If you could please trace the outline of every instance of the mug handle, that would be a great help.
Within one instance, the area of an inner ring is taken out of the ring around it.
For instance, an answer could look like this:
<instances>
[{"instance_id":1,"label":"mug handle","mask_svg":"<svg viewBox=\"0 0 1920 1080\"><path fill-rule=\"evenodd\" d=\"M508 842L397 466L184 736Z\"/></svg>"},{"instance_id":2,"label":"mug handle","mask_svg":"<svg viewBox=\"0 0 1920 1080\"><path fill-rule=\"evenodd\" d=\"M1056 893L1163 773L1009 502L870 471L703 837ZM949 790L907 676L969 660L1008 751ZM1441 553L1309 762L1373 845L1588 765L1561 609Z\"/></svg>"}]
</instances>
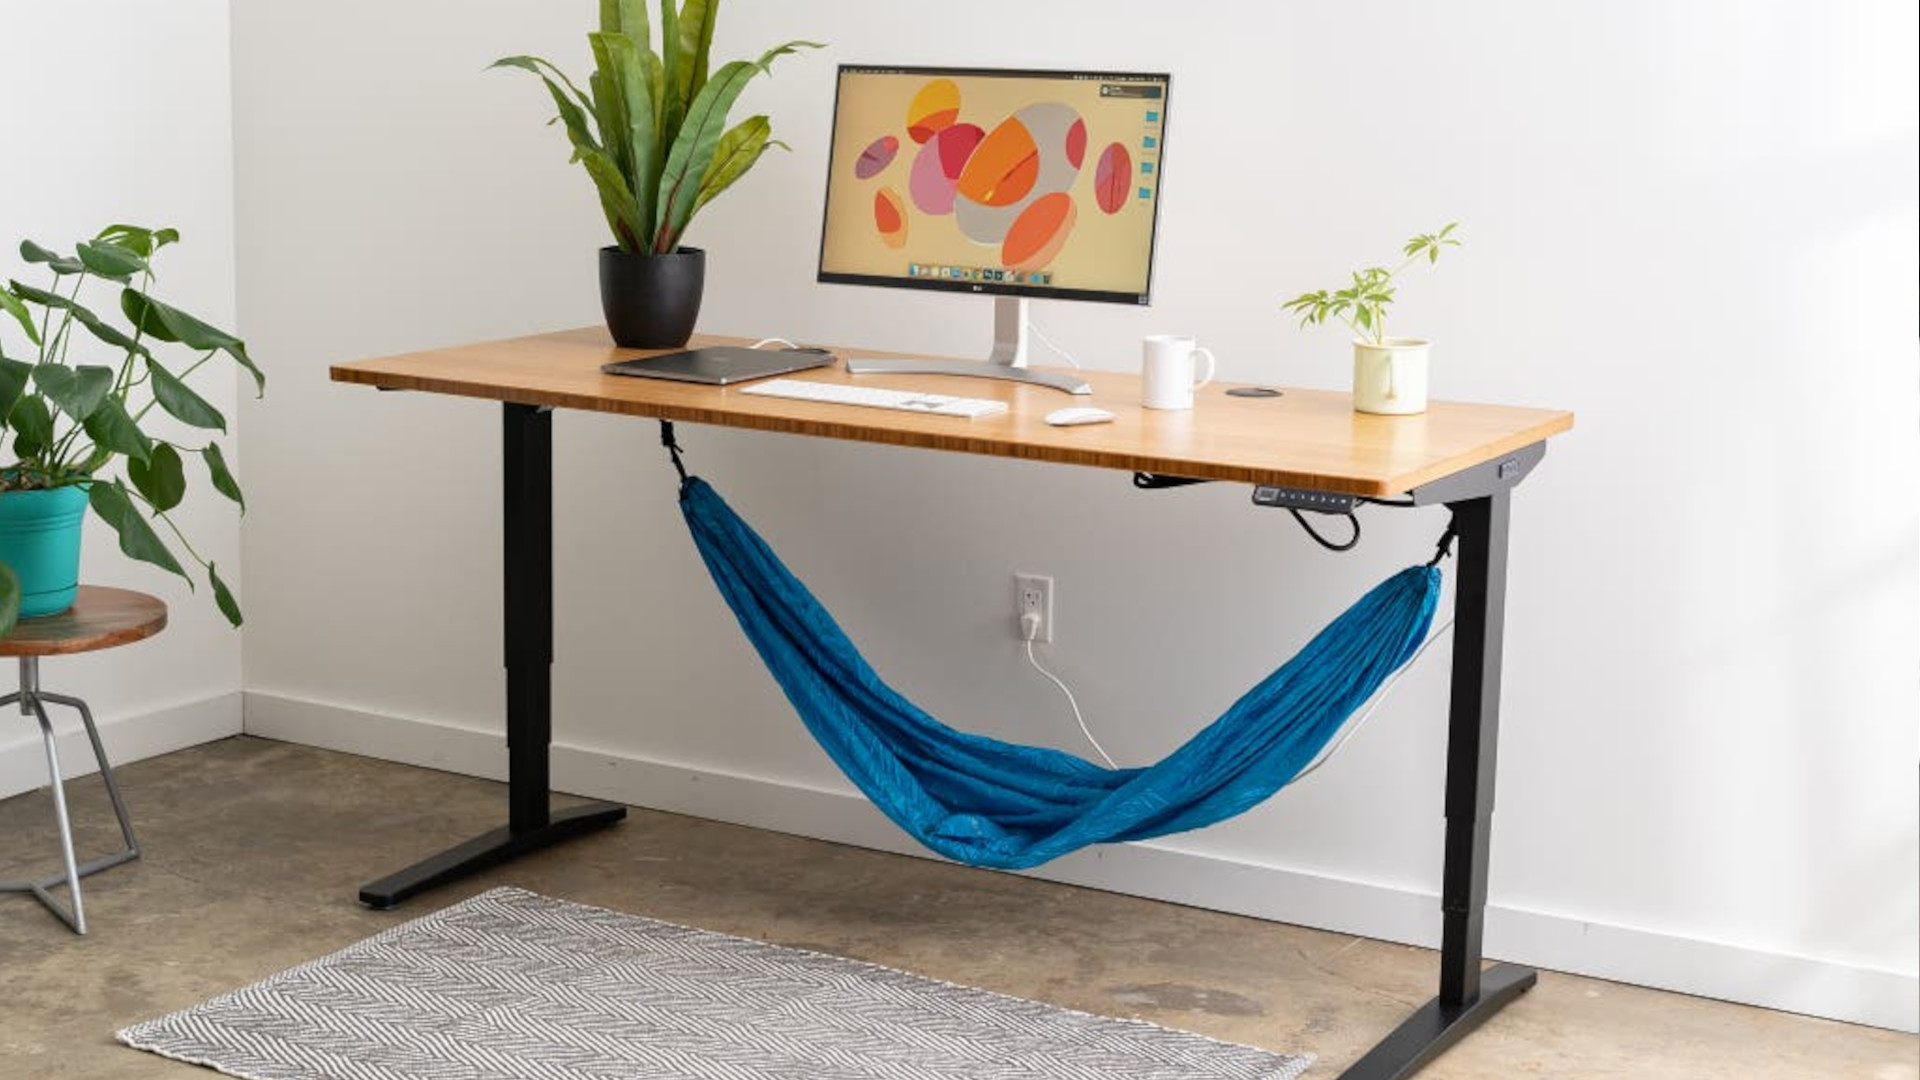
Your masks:
<instances>
[{"instance_id":1,"label":"mug handle","mask_svg":"<svg viewBox=\"0 0 1920 1080\"><path fill-rule=\"evenodd\" d=\"M1216 359L1214 355L1209 349L1196 346L1191 353L1196 357L1205 357L1205 374L1197 379L1193 384L1193 389L1198 389L1207 385L1213 380L1216 372Z\"/></svg>"}]
</instances>

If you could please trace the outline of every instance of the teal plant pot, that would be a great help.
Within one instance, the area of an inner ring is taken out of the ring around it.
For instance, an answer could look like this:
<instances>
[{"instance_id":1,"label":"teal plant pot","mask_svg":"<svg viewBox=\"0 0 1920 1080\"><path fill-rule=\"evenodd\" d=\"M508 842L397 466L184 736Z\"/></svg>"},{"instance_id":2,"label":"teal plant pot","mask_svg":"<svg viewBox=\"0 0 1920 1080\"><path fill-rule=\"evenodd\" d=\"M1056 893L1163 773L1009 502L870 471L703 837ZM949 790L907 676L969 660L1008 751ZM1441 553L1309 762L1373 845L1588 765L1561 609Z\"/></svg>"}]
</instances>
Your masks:
<instances>
[{"instance_id":1,"label":"teal plant pot","mask_svg":"<svg viewBox=\"0 0 1920 1080\"><path fill-rule=\"evenodd\" d=\"M0 560L13 569L21 586L20 617L27 618L57 614L72 606L77 594L82 525L88 505L86 488L77 485L45 490L11 491L0 494Z\"/></svg>"}]
</instances>

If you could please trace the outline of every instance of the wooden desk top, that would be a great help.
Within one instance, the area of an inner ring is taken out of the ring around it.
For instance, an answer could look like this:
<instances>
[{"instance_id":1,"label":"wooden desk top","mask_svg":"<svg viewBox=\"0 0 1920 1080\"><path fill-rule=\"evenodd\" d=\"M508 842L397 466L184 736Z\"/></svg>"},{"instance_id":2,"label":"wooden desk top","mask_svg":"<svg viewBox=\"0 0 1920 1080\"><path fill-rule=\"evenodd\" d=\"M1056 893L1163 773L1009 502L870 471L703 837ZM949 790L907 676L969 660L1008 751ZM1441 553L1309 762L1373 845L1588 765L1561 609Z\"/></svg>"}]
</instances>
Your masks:
<instances>
[{"instance_id":1,"label":"wooden desk top","mask_svg":"<svg viewBox=\"0 0 1920 1080\"><path fill-rule=\"evenodd\" d=\"M19 619L14 631L0 641L0 657L50 656L94 651L131 643L153 636L167 625L167 607L159 598L132 590L81 584L74 604L66 611L49 616Z\"/></svg>"},{"instance_id":2,"label":"wooden desk top","mask_svg":"<svg viewBox=\"0 0 1920 1080\"><path fill-rule=\"evenodd\" d=\"M1434 402L1423 416L1389 417L1356 414L1346 393L1294 389L1272 399L1230 398L1220 382L1199 390L1193 411L1169 412L1142 409L1138 376L1090 370L1075 372L1093 386L1092 398L1072 396L1047 388L962 377L876 374L850 377L837 365L789 377L1006 400L1009 412L977 420L747 395L730 388L602 374L601 364L650 354L615 348L602 328L594 327L336 365L330 371L335 381L494 400L1178 476L1382 496L1400 493L1571 429L1573 414L1557 410ZM1055 428L1043 422L1047 412L1089 403L1117 414L1113 423ZM689 345L749 345L748 340L698 335ZM869 350L836 349L841 356L900 355Z\"/></svg>"}]
</instances>

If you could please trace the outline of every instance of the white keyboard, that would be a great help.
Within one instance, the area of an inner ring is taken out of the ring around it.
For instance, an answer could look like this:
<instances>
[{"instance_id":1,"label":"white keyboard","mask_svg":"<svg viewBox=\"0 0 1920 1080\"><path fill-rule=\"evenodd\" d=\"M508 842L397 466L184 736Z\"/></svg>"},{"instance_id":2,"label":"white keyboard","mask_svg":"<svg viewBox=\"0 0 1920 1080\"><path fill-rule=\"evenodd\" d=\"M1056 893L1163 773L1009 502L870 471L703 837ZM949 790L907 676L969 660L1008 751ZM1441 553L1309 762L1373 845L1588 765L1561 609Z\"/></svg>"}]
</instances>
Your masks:
<instances>
[{"instance_id":1,"label":"white keyboard","mask_svg":"<svg viewBox=\"0 0 1920 1080\"><path fill-rule=\"evenodd\" d=\"M1005 412L1009 406L1003 401L968 398L876 387L853 386L792 379L775 379L744 386L741 393L817 402L971 418L983 417Z\"/></svg>"}]
</instances>

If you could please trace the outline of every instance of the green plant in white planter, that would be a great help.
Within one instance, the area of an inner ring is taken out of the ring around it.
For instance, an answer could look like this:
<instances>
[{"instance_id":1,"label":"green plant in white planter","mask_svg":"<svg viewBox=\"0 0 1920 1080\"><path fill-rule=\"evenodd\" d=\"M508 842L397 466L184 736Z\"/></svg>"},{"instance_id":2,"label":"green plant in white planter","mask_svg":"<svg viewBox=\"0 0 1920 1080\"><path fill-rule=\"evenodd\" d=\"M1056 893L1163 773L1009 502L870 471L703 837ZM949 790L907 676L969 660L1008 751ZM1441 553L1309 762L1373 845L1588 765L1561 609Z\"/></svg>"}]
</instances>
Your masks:
<instances>
[{"instance_id":1,"label":"green plant in white planter","mask_svg":"<svg viewBox=\"0 0 1920 1080\"><path fill-rule=\"evenodd\" d=\"M1391 415L1423 413L1426 409L1430 339L1388 336L1385 331L1386 315L1395 299L1399 275L1420 262L1436 263L1443 248L1462 245L1454 233L1458 223L1454 221L1435 232L1416 235L1403 245L1404 260L1393 268L1375 266L1352 272L1352 283L1344 289L1311 291L1281 305L1284 309L1299 315L1301 327L1320 325L1333 318L1346 324L1354 333L1354 403L1357 411Z\"/></svg>"},{"instance_id":2,"label":"green plant in white planter","mask_svg":"<svg viewBox=\"0 0 1920 1080\"><path fill-rule=\"evenodd\" d=\"M29 347L13 353L0 333L0 438L10 438L13 463L0 468L0 559L20 577L20 616L51 615L71 605L77 584L81 520L89 507L115 531L122 553L195 581L173 551L175 544L204 572L218 608L236 626L242 613L216 567L198 553L170 516L189 488L187 459L196 457L212 488L244 508L244 497L213 434L227 432L226 417L188 384L194 373L222 358L247 370L263 393L264 377L238 338L151 296L153 256L178 238L177 231L114 224L66 256L24 240L19 252L28 263L44 265L52 278L45 289L12 280L0 294L0 305ZM88 287L114 294L125 329L80 302ZM178 424L158 425L155 408Z\"/></svg>"},{"instance_id":3,"label":"green plant in white planter","mask_svg":"<svg viewBox=\"0 0 1920 1080\"><path fill-rule=\"evenodd\" d=\"M695 214L750 169L768 149L786 145L772 138L769 117L756 114L728 128L727 115L745 86L779 57L821 44L795 40L769 49L753 61L732 61L709 72L709 56L720 0L659 0L660 50L655 52L647 0L600 0L600 30L588 35L596 65L586 94L548 60L530 56L503 57L491 66L523 69L543 79L572 147L572 157L591 177L616 244L600 251L602 308L617 345L676 348L686 343L697 317L704 284L704 252L680 243Z\"/></svg>"}]
</instances>

